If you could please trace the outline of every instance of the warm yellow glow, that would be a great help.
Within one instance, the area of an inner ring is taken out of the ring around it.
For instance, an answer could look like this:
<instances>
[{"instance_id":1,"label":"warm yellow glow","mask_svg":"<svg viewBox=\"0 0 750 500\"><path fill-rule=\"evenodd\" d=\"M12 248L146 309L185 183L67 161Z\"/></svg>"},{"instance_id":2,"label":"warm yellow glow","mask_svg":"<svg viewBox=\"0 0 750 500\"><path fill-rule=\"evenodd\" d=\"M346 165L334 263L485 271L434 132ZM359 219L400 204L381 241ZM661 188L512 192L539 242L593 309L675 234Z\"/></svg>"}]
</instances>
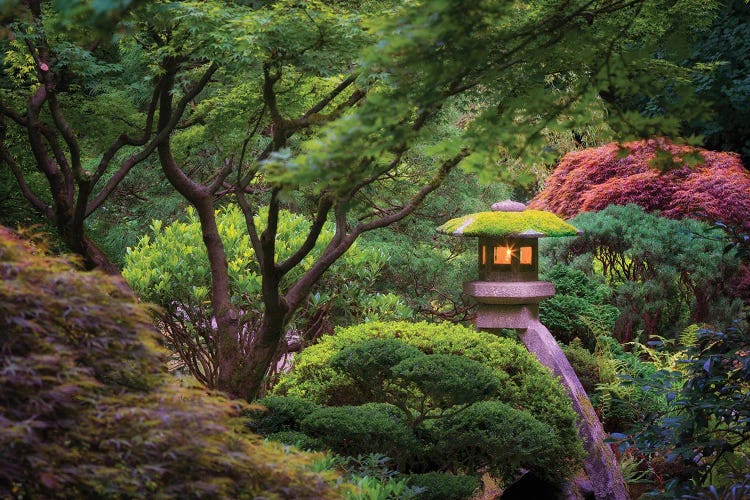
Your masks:
<instances>
[{"instance_id":1,"label":"warm yellow glow","mask_svg":"<svg viewBox=\"0 0 750 500\"><path fill-rule=\"evenodd\" d=\"M520 247L520 264L525 265L532 265L532 257L533 253L532 251L532 247Z\"/></svg>"},{"instance_id":2,"label":"warm yellow glow","mask_svg":"<svg viewBox=\"0 0 750 500\"><path fill-rule=\"evenodd\" d=\"M485 265L487 260L486 256L486 252L487 248L485 245L482 245L481 258L481 264L484 265Z\"/></svg>"},{"instance_id":3,"label":"warm yellow glow","mask_svg":"<svg viewBox=\"0 0 750 500\"><path fill-rule=\"evenodd\" d=\"M511 247L507 246L495 246L494 251L494 264L503 265L510 265L512 257L512 251Z\"/></svg>"}]
</instances>

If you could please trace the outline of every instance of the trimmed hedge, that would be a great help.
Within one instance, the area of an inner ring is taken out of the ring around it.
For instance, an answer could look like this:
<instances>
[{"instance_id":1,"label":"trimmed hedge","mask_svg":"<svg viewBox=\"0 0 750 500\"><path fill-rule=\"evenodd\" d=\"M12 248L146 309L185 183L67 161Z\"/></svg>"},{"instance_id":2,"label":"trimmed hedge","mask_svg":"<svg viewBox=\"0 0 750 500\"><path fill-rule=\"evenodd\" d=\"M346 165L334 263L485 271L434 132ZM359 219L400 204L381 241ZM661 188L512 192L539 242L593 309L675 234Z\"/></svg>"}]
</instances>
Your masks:
<instances>
[{"instance_id":1,"label":"trimmed hedge","mask_svg":"<svg viewBox=\"0 0 750 500\"><path fill-rule=\"evenodd\" d=\"M306 399L323 407L297 423L296 430L308 433L340 453L355 454L377 452L391 456L401 472L426 472L446 468L464 474L473 474L483 466L504 473L519 467L533 468L550 479L559 481L577 471L583 453L575 425L576 417L565 391L525 348L515 341L455 325L395 322L391 323L371 323L338 330L298 355L292 370L283 376L274 389L274 395ZM356 428L366 418L358 413L368 403L384 403L401 417L391 421L404 426L417 446L406 444L409 440L394 429L389 443L384 440L385 427L380 424L367 431ZM470 432L483 432L499 436L484 449L471 444L472 457L452 458L451 442L463 442L463 434L470 435L472 440L481 439ZM353 432L362 433L360 443L338 442ZM325 427L318 424L314 431L309 426L324 413L327 418ZM502 418L480 422L483 413ZM258 426L268 425L261 414ZM511 439L520 436L527 440L519 443ZM514 430L512 435L506 435L505 426ZM504 442L512 449L502 450Z\"/></svg>"}]
</instances>

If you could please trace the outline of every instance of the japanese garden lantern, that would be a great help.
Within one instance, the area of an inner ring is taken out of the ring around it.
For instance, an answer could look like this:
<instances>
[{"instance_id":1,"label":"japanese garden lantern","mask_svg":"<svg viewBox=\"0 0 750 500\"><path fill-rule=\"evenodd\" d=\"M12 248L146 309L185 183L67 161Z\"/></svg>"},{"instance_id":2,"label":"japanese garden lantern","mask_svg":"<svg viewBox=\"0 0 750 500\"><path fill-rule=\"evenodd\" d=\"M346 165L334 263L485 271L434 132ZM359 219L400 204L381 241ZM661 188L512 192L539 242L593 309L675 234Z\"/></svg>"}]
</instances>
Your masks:
<instances>
[{"instance_id":1,"label":"japanese garden lantern","mask_svg":"<svg viewBox=\"0 0 750 500\"><path fill-rule=\"evenodd\" d=\"M479 305L476 317L476 327L492 331L504 328L526 329L531 320L538 319L538 302L554 295L553 283L538 281L538 238L550 236L577 236L578 230L550 212L527 210L524 204L507 200L494 204L491 211L472 214L450 220L438 228L438 232L466 237L478 237L478 280L464 282L464 292L478 301Z\"/></svg>"},{"instance_id":2,"label":"japanese garden lantern","mask_svg":"<svg viewBox=\"0 0 750 500\"><path fill-rule=\"evenodd\" d=\"M526 209L524 204L507 200L493 205L491 211L472 214L450 220L438 228L439 233L478 238L478 280L465 282L463 286L464 293L475 298L479 304L475 321L477 328L491 332L507 328L518 330L519 338L541 363L552 371L569 392L573 407L579 416L579 433L587 453L584 464L597 500L624 500L629 498L622 475L609 445L604 442L606 434L583 387L560 347L547 329L539 320L539 302L555 294L553 283L538 281L538 238L556 236L578 236L579 230L550 212Z\"/></svg>"}]
</instances>

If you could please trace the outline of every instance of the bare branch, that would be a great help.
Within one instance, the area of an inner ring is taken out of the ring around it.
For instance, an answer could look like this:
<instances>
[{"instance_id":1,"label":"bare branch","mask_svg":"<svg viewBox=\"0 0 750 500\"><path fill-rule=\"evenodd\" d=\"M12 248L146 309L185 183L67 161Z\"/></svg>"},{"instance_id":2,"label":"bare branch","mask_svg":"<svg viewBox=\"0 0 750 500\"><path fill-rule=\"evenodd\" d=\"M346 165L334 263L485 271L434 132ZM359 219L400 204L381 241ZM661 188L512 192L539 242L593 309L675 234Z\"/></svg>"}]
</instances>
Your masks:
<instances>
[{"instance_id":1,"label":"bare branch","mask_svg":"<svg viewBox=\"0 0 750 500\"><path fill-rule=\"evenodd\" d=\"M408 215L421 205L425 197L439 187L453 168L469 154L468 150L465 150L442 164L433 178L416 193L409 202L396 212L384 217L357 226L354 230L354 234L358 234L378 228L384 227L394 223L402 219Z\"/></svg>"},{"instance_id":2,"label":"bare branch","mask_svg":"<svg viewBox=\"0 0 750 500\"><path fill-rule=\"evenodd\" d=\"M143 135L137 139L132 139L126 134L121 134L118 138L103 154L92 179L94 186L105 172L111 161L120 149L125 145L138 146L145 145L152 133L153 124L156 108L163 83L163 79L159 79L154 88L150 102L148 107Z\"/></svg>"},{"instance_id":3,"label":"bare branch","mask_svg":"<svg viewBox=\"0 0 750 500\"><path fill-rule=\"evenodd\" d=\"M160 122L156 136L139 152L131 156L123 162L118 170L109 180L106 185L89 204L86 211L86 216L88 216L101 205L132 168L146 158L154 151L161 141L165 140L171 133L188 104L193 99L202 91L219 67L212 63L199 81L184 95L175 108L171 110L171 101L162 107L163 114L158 118ZM163 101L169 97L169 90L172 86L166 84L171 75L167 74L163 77L164 81L160 89L161 95L159 100ZM176 168L173 173L178 177L183 178L197 189L198 185L186 176L175 164ZM172 68L171 78L173 82L176 68ZM155 104L156 100L151 101Z\"/></svg>"},{"instance_id":4,"label":"bare branch","mask_svg":"<svg viewBox=\"0 0 750 500\"><path fill-rule=\"evenodd\" d=\"M51 207L45 203L33 193L28 184L19 165L17 163L4 143L0 142L0 157L8 166L16 179L24 197L39 211L44 215L50 219L54 217L54 213Z\"/></svg>"},{"instance_id":5,"label":"bare branch","mask_svg":"<svg viewBox=\"0 0 750 500\"><path fill-rule=\"evenodd\" d=\"M6 116L24 128L28 126L28 120L26 116L20 114L14 110L0 103L0 113Z\"/></svg>"},{"instance_id":6,"label":"bare branch","mask_svg":"<svg viewBox=\"0 0 750 500\"><path fill-rule=\"evenodd\" d=\"M289 272L292 268L300 263L313 249L319 237L333 203L329 196L324 195L320 197L316 215L305 241L295 253L276 267L281 277Z\"/></svg>"},{"instance_id":7,"label":"bare branch","mask_svg":"<svg viewBox=\"0 0 750 500\"><path fill-rule=\"evenodd\" d=\"M208 189L211 194L215 194L218 190L223 184L226 179L232 171L233 167L233 163L231 159L227 158L222 168L216 175L212 183L208 187Z\"/></svg>"},{"instance_id":8,"label":"bare branch","mask_svg":"<svg viewBox=\"0 0 750 500\"><path fill-rule=\"evenodd\" d=\"M238 202L243 212L249 237L258 262L261 263L264 258L263 250L255 223L254 218L254 212L247 200L247 199L243 190L238 190L236 194Z\"/></svg>"},{"instance_id":9,"label":"bare branch","mask_svg":"<svg viewBox=\"0 0 750 500\"><path fill-rule=\"evenodd\" d=\"M335 87L335 88L303 114L301 118L308 118L314 114L321 111L333 100L342 93L342 92L356 81L357 74L352 74Z\"/></svg>"},{"instance_id":10,"label":"bare branch","mask_svg":"<svg viewBox=\"0 0 750 500\"><path fill-rule=\"evenodd\" d=\"M72 171L76 179L81 179L81 169L80 148L74 132L67 121L64 117L54 92L50 92L47 104L53 118L53 122L63 138L68 148L71 163Z\"/></svg>"}]
</instances>

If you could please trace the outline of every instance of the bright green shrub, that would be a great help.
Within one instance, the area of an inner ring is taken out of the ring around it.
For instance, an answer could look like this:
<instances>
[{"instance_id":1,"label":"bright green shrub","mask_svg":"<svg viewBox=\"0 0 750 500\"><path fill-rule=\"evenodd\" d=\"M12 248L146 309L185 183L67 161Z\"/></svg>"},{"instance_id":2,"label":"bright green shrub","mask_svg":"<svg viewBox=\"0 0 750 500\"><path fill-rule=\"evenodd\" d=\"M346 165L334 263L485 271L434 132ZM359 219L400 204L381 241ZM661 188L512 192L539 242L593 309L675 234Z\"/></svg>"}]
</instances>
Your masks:
<instances>
[{"instance_id":1,"label":"bright green shrub","mask_svg":"<svg viewBox=\"0 0 750 500\"><path fill-rule=\"evenodd\" d=\"M140 297L161 306L164 311L162 328L167 339L167 345L180 355L193 376L209 387L215 387L219 370L215 357L195 355L204 351L214 352L213 313L210 298L211 274L197 214L189 209L186 219L164 226L160 220L152 221L152 235L144 235L136 246L128 249L122 274ZM298 314L288 325L288 332L300 337L303 344L320 334L320 326L334 321L339 324L346 324L353 320L408 317L411 313L398 296L378 294L370 290L387 258L378 248L354 244L319 281ZM229 205L217 211L216 218L218 229L226 252L231 300L242 312L242 329L250 334L258 326L254 321L262 314L261 278L257 260L247 230L243 213L237 206ZM280 211L275 245L277 262L289 258L303 243L312 223L307 218L287 211ZM333 236L335 229L333 223L325 223L314 249L304 260L282 278L282 288L298 279L312 264ZM266 218L263 208L254 220L260 232L263 228L261 224ZM363 317L352 315L352 311L363 311Z\"/></svg>"},{"instance_id":2,"label":"bright green shrub","mask_svg":"<svg viewBox=\"0 0 750 500\"><path fill-rule=\"evenodd\" d=\"M128 249L123 275L142 298L167 307L175 301L195 306L207 300L210 286L210 271L197 214L189 208L185 222L178 221L166 226L160 221L152 221L153 234L143 236L136 247ZM257 263L245 225L244 215L237 206L230 205L217 210L217 225L226 251L233 301L242 305L260 303L261 280ZM375 277L387 258L378 249L354 246L332 267L335 272L328 273L328 282L324 279L318 290L317 304L331 301L337 288L350 281L354 283L366 283ZM279 235L275 245L277 262L286 259L303 243L311 223L305 217L283 210L279 217ZM300 266L294 268L284 279L287 283L296 280L306 271L334 234L334 226L328 222L324 227L313 252L305 258ZM262 212L254 221L259 226L266 218Z\"/></svg>"},{"instance_id":3,"label":"bright green shrub","mask_svg":"<svg viewBox=\"0 0 750 500\"><path fill-rule=\"evenodd\" d=\"M401 410L387 403L368 403L358 406L324 407L313 412L301 422L301 431L310 436L321 440L332 450L343 455L356 455L366 453L381 453L391 457L408 455L417 442L406 425L406 416Z\"/></svg>"},{"instance_id":4,"label":"bright green shrub","mask_svg":"<svg viewBox=\"0 0 750 500\"><path fill-rule=\"evenodd\" d=\"M152 328L150 315L121 281L98 272L80 273L62 259L34 255L0 227L0 498L186 498L190 497L263 498L338 498L344 493L329 487L322 476L312 473L309 459L302 454L285 452L280 446L267 444L245 431L239 416L245 405L178 382L165 371L165 353L157 347L158 333Z\"/></svg>"},{"instance_id":5,"label":"bright green shrub","mask_svg":"<svg viewBox=\"0 0 750 500\"><path fill-rule=\"evenodd\" d=\"M419 487L425 490L416 497L422 500L453 500L467 498L480 488L482 484L478 477L472 476L451 475L438 472L431 472L429 473L408 475L406 479L409 485Z\"/></svg>"},{"instance_id":6,"label":"bright green shrub","mask_svg":"<svg viewBox=\"0 0 750 500\"><path fill-rule=\"evenodd\" d=\"M274 390L274 394L305 398L322 405L350 408L374 401L387 402L399 408L406 428L421 444L405 455L395 447L392 455L382 449L376 450L394 458L402 471L424 472L442 467L458 467L458 463L437 452L442 440L454 439L436 423L452 416L458 418L481 401L502 402L521 410L533 432L541 432L545 446L538 456L536 465L540 472L558 480L574 472L582 453L575 425L575 415L564 390L524 347L514 341L455 325L395 322L391 323L371 323L339 330L333 335L323 337L320 343L308 348L298 356L291 371L283 376ZM493 455L480 450L471 465L479 467L480 462L497 470L517 465L506 460L515 459L506 454ZM336 423L336 418L344 418L345 412L335 413L327 429L313 435L326 442L330 438L324 434L345 434L349 429ZM366 453L369 449L350 449L348 453ZM450 420L452 426L460 426L460 420Z\"/></svg>"}]
</instances>

